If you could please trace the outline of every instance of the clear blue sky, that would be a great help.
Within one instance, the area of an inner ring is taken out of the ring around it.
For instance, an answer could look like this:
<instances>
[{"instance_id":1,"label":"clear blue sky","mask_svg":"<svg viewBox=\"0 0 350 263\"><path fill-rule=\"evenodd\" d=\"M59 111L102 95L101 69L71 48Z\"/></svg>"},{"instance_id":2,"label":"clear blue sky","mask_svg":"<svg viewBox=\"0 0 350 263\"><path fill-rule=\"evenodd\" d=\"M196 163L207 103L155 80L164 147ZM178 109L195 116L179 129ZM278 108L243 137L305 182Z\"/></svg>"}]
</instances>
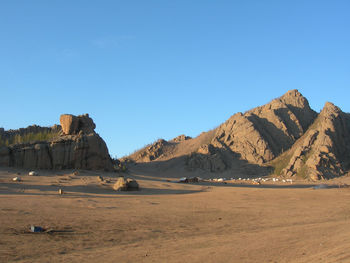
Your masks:
<instances>
[{"instance_id":1,"label":"clear blue sky","mask_svg":"<svg viewBox=\"0 0 350 263\"><path fill-rule=\"evenodd\" d=\"M1 0L0 5L0 125L6 129L13 129L34 124L50 126L58 122L61 113L83 114L88 112L97 125L97 131L106 141L112 156L120 157L159 138L170 139L182 133L193 136L217 126L233 114L266 103L292 89L297 89L308 98L311 106L318 112L328 100L341 107L346 112L350 112L350 1L328 0L288 0L194 1L189 0L91 1L84 0L36 1Z\"/></svg>"}]
</instances>

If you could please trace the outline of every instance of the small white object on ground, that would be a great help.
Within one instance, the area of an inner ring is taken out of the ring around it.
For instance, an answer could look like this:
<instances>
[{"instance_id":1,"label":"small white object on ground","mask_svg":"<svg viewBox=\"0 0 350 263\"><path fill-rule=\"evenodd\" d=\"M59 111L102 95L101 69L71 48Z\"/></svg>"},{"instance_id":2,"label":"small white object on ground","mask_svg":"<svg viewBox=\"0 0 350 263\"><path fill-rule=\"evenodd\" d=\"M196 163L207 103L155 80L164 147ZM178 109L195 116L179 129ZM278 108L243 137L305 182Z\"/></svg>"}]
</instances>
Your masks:
<instances>
[{"instance_id":1,"label":"small white object on ground","mask_svg":"<svg viewBox=\"0 0 350 263\"><path fill-rule=\"evenodd\" d=\"M37 174L35 171L31 171L27 174L30 176L38 176L38 172Z\"/></svg>"},{"instance_id":2,"label":"small white object on ground","mask_svg":"<svg viewBox=\"0 0 350 263\"><path fill-rule=\"evenodd\" d=\"M21 179L20 177L15 177L11 180L18 182L22 180Z\"/></svg>"}]
</instances>

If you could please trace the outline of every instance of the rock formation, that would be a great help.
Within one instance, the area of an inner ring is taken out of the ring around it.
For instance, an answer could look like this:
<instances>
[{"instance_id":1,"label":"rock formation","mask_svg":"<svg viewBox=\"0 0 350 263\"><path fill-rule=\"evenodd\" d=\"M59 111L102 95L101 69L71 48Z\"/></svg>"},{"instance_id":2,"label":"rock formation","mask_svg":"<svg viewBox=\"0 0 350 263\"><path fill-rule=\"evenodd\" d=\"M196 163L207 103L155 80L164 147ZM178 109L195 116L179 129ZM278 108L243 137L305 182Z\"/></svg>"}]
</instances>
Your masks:
<instances>
[{"instance_id":1,"label":"rock formation","mask_svg":"<svg viewBox=\"0 0 350 263\"><path fill-rule=\"evenodd\" d=\"M235 114L217 128L211 131L202 134L195 138L187 138L183 134L169 141L159 141L127 157L136 162L150 162L157 161L159 169L162 163L168 166L170 160L183 160L183 164L191 171L198 169L211 172L233 171L252 175L266 173L269 166L274 167L275 172L284 176L299 176L313 180L330 178L344 174L350 167L350 115L342 112L339 108L328 102L320 114L311 109L306 98L297 90L292 90L263 106L258 107L243 113Z\"/></svg>"},{"instance_id":2,"label":"rock formation","mask_svg":"<svg viewBox=\"0 0 350 263\"><path fill-rule=\"evenodd\" d=\"M163 139L158 139L155 143L151 144L129 156L128 159L138 162L149 162L155 160L159 157L163 155L168 149L168 147L171 147L171 143Z\"/></svg>"},{"instance_id":3,"label":"rock formation","mask_svg":"<svg viewBox=\"0 0 350 263\"><path fill-rule=\"evenodd\" d=\"M92 119L90 118L88 114L76 116L69 114L64 114L60 116L60 121L62 128L62 130L65 135L75 135L79 133L80 132L87 134L94 133L94 128L95 130L96 126Z\"/></svg>"},{"instance_id":4,"label":"rock formation","mask_svg":"<svg viewBox=\"0 0 350 263\"><path fill-rule=\"evenodd\" d=\"M186 140L193 139L189 136L187 136L183 134L181 135L180 135L176 137L169 141L172 142L181 142Z\"/></svg>"},{"instance_id":5,"label":"rock formation","mask_svg":"<svg viewBox=\"0 0 350 263\"><path fill-rule=\"evenodd\" d=\"M95 125L92 120L88 115L75 116L71 115L62 115L60 119L62 128L62 134L48 141L34 141L2 147L0 149L0 165L36 169L77 169L100 170L113 170L113 165L106 145L102 138L94 131Z\"/></svg>"},{"instance_id":6,"label":"rock formation","mask_svg":"<svg viewBox=\"0 0 350 263\"><path fill-rule=\"evenodd\" d=\"M139 190L139 185L135 179L127 178L126 179L123 177L119 177L114 185L113 184L113 189L116 191L134 191Z\"/></svg>"},{"instance_id":7,"label":"rock formation","mask_svg":"<svg viewBox=\"0 0 350 263\"><path fill-rule=\"evenodd\" d=\"M234 115L217 129L214 140L226 146L233 152L240 154L241 158L256 164L262 164L272 160L285 150L289 149L297 139L301 137L314 120L317 115L310 107L307 100L296 89L288 92L283 96L263 106L250 110L244 114L240 113Z\"/></svg>"},{"instance_id":8,"label":"rock formation","mask_svg":"<svg viewBox=\"0 0 350 263\"><path fill-rule=\"evenodd\" d=\"M301 95L297 90L293 90L263 106L255 108L243 114L239 113L235 114L224 123L212 131L205 141L196 138L192 139L180 136L168 142L167 145L157 143L152 145L146 149L143 149L138 152L139 157L135 156L130 157L136 161L139 161L141 156L151 156L153 158L143 159L143 161L163 160L183 155L188 155L186 163L191 170L198 168L213 171L220 171L231 168L233 159L239 159L248 161L249 163L262 165L272 160L278 156L284 151L289 149L297 139L301 137L317 117L317 113L311 109L306 98ZM149 154L152 149L156 149L155 154Z\"/></svg>"},{"instance_id":9,"label":"rock formation","mask_svg":"<svg viewBox=\"0 0 350 263\"><path fill-rule=\"evenodd\" d=\"M331 103L326 103L323 109L314 123L309 129L295 144L289 151L275 161L275 163L281 162L284 157L288 162L286 166L282 171L282 175L290 177L298 175L312 180L325 179L329 179L344 174L345 171L349 169L350 155L350 115L343 112L337 107Z\"/></svg>"}]
</instances>

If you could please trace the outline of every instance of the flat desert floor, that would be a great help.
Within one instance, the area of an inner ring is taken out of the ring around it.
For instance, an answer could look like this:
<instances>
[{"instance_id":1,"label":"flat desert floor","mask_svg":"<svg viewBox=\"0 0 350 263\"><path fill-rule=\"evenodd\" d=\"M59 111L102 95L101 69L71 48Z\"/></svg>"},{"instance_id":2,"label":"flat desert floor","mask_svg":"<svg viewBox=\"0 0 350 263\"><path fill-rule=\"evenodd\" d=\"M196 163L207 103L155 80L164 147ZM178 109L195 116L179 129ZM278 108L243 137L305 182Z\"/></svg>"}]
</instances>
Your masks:
<instances>
[{"instance_id":1,"label":"flat desert floor","mask_svg":"<svg viewBox=\"0 0 350 263\"><path fill-rule=\"evenodd\" d=\"M350 188L313 189L311 184L279 184L255 186L249 185L214 183L184 184L174 183L163 178L133 173L129 176L138 179L141 190L134 192L114 192L111 187L116 179L117 174L80 171L77 175L70 171L39 171L39 176L27 176L28 170L0 169L0 262L211 262L350 262ZM29 229L31 225L40 226L48 230L43 233L30 233ZM327 182L336 185L342 182L349 183L349 176ZM99 182L98 175L111 179L111 183ZM11 180L16 176L20 176L23 181L18 183ZM64 195L57 194L60 188L64 190Z\"/></svg>"}]
</instances>

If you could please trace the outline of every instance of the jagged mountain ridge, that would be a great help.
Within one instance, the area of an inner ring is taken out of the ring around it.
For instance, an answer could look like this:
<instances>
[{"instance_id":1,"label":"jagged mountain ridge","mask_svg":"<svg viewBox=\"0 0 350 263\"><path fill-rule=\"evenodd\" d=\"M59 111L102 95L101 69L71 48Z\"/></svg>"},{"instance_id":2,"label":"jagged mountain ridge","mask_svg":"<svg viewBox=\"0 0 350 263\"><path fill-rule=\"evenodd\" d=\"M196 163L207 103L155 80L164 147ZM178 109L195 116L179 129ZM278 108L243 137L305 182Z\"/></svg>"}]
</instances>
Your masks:
<instances>
[{"instance_id":1,"label":"jagged mountain ridge","mask_svg":"<svg viewBox=\"0 0 350 263\"><path fill-rule=\"evenodd\" d=\"M285 176L296 176L302 173L303 177L314 179L330 178L344 174L348 166L346 162L350 147L348 142L350 129L349 114L344 113L338 108L332 104L326 104L325 109L319 114L310 108L308 101L298 90L292 90L265 105L240 113L235 114L217 128L211 131L202 134L195 138L187 138L183 140L159 141L142 149L126 158L138 163L156 162L160 164L175 158L183 158L183 165L190 170L200 169L212 172L225 171L236 171L238 166L249 164L265 167L270 166L275 168L279 165L278 174ZM318 149L324 146L332 150L335 146L334 155L330 154L328 159L323 159L315 153L311 160L315 163L319 163L313 168L293 170L295 160L290 159L297 154L293 152L298 145L303 145L302 141L306 141L312 136L315 126L319 127L317 143ZM328 162L335 163L334 169L326 168L325 160L333 160ZM327 128L331 128L333 135L329 136ZM282 158L285 165L278 164ZM331 115L337 121L333 124ZM307 175L304 174L307 169Z\"/></svg>"}]
</instances>

